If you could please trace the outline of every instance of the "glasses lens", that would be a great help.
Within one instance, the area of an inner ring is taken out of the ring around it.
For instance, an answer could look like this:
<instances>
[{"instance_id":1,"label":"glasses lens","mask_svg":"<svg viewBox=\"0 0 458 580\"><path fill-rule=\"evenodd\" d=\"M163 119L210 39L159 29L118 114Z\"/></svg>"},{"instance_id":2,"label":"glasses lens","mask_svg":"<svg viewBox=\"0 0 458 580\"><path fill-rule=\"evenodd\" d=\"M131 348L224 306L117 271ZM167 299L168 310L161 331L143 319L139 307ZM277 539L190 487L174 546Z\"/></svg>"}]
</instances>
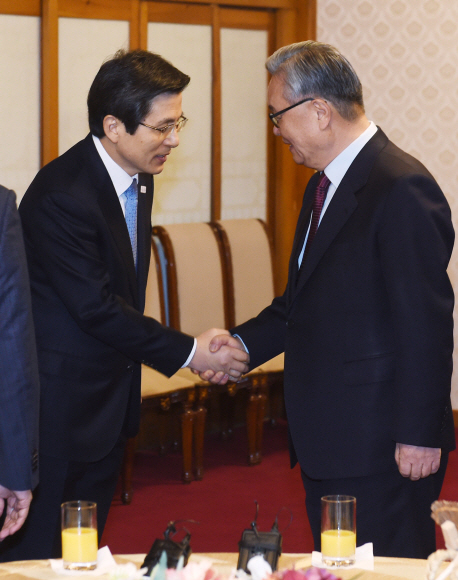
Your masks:
<instances>
[{"instance_id":1,"label":"glasses lens","mask_svg":"<svg viewBox=\"0 0 458 580\"><path fill-rule=\"evenodd\" d=\"M184 117L181 117L178 122L177 121L176 128L177 132L181 131L184 127L186 124L188 119Z\"/></svg>"},{"instance_id":2,"label":"glasses lens","mask_svg":"<svg viewBox=\"0 0 458 580\"><path fill-rule=\"evenodd\" d=\"M279 127L278 118L276 117L271 117L271 120L274 125L274 126L278 128Z\"/></svg>"}]
</instances>

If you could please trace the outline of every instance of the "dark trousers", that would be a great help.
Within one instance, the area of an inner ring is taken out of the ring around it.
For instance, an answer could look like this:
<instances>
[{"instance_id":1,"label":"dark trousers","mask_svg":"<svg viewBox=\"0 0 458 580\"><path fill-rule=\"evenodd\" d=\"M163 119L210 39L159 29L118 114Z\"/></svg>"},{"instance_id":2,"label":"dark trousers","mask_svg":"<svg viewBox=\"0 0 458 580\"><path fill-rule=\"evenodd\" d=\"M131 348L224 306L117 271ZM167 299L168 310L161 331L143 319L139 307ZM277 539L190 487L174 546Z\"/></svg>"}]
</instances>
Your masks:
<instances>
[{"instance_id":1,"label":"dark trousers","mask_svg":"<svg viewBox=\"0 0 458 580\"><path fill-rule=\"evenodd\" d=\"M90 463L69 461L41 454L39 458L40 480L34 494L29 514L21 530L5 539L0 545L0 562L37 559L61 558L61 504L66 501L79 500L96 501L97 508L98 537L100 541L118 479L124 453L125 439L121 438L110 453L99 461Z\"/></svg>"},{"instance_id":2,"label":"dark trousers","mask_svg":"<svg viewBox=\"0 0 458 580\"><path fill-rule=\"evenodd\" d=\"M444 454L441 459L441 465L437 474L415 481L402 477L397 470L364 477L327 480L312 480L302 470L302 478L306 494L306 508L314 540L315 550L321 551L321 496L342 494L356 496L356 506L357 546L373 542L374 555L388 557L417 558L426 558L436 550L435 531L435 524L431 517L431 504L438 499L444 478L449 454Z\"/></svg>"}]
</instances>

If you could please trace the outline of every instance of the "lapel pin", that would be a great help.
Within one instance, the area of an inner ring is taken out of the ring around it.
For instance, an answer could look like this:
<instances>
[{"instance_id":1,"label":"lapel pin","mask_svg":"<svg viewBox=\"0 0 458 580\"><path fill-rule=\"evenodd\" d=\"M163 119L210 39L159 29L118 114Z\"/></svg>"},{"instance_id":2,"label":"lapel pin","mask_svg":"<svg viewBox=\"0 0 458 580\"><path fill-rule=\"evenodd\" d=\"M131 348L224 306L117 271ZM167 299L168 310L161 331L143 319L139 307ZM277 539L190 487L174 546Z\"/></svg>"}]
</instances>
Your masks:
<instances>
[{"instance_id":1,"label":"lapel pin","mask_svg":"<svg viewBox=\"0 0 458 580\"><path fill-rule=\"evenodd\" d=\"M141 185L140 189L141 193L146 193L146 186L142 185Z\"/></svg>"}]
</instances>

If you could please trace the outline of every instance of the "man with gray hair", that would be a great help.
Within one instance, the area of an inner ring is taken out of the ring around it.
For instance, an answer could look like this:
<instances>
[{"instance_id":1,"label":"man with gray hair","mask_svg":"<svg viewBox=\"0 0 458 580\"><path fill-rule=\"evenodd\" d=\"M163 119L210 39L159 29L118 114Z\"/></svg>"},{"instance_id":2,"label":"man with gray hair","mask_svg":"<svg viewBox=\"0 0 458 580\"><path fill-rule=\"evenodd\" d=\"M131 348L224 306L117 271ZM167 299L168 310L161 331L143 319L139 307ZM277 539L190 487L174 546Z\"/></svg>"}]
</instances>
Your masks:
<instances>
[{"instance_id":1,"label":"man with gray hair","mask_svg":"<svg viewBox=\"0 0 458 580\"><path fill-rule=\"evenodd\" d=\"M286 291L256 317L230 331L244 342L252 368L285 351L284 384L292 466L299 462L306 494L306 506L317 550L320 546L320 497L332 494L349 494L357 497L358 545L373 541L375 555L424 558L435 550L435 531L429 505L439 496L450 450L455 446L450 394L453 344L453 291L446 272L455 239L449 206L435 179L420 162L397 147L365 114L361 84L352 66L334 47L309 40L281 48L268 59L267 67L272 76L267 94L273 130L289 148L295 162L317 170L306 189L296 231ZM213 350L226 343L227 337L213 338Z\"/></svg>"}]
</instances>

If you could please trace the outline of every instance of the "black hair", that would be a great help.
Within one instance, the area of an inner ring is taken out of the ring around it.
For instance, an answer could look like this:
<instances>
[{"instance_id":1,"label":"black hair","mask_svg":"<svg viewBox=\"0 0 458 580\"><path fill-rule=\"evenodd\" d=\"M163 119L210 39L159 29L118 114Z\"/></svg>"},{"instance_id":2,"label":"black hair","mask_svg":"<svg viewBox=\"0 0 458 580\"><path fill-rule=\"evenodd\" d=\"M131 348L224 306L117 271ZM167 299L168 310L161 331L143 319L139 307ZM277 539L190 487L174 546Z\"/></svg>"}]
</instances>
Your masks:
<instances>
[{"instance_id":1,"label":"black hair","mask_svg":"<svg viewBox=\"0 0 458 580\"><path fill-rule=\"evenodd\" d=\"M119 50L113 57L102 64L90 88L87 101L88 109L89 125L91 133L100 138L104 136L103 120L108 115L112 115L124 123L126 130L129 134L134 134L140 122L147 116L151 109L153 99L162 94L180 94L190 82L190 77L179 70L159 55L143 50L135 50L131 51Z\"/></svg>"}]
</instances>

